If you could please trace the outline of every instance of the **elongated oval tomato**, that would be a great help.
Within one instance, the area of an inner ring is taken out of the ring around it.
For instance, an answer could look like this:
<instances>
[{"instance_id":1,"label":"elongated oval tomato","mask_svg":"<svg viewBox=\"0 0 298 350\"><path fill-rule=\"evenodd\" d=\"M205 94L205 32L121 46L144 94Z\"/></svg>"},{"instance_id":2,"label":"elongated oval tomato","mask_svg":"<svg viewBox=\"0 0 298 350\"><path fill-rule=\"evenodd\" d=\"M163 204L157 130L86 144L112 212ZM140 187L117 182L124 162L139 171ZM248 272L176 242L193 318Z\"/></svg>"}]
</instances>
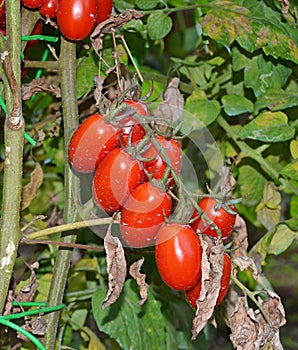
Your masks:
<instances>
[{"instance_id":1,"label":"elongated oval tomato","mask_svg":"<svg viewBox=\"0 0 298 350\"><path fill-rule=\"evenodd\" d=\"M164 222L165 218L169 216L171 212L171 200L168 194L157 187L148 182L146 182L136 187L132 192L125 203L121 213L120 228L121 234L125 242L131 247L140 248L148 246L154 243L155 236L162 223Z\"/></svg>"},{"instance_id":2,"label":"elongated oval tomato","mask_svg":"<svg viewBox=\"0 0 298 350\"><path fill-rule=\"evenodd\" d=\"M222 301L227 293L229 287L231 272L231 260L228 254L224 252L224 258L223 271L221 281L220 290L217 298L216 305L219 305ZM193 288L187 291L186 291L185 295L186 299L191 306L195 309L197 309L196 300L199 298L201 290L201 281L199 281Z\"/></svg>"},{"instance_id":3,"label":"elongated oval tomato","mask_svg":"<svg viewBox=\"0 0 298 350\"><path fill-rule=\"evenodd\" d=\"M142 183L144 176L144 171L141 162L135 159L132 159L128 153L124 150L117 148L112 151L101 161L96 169L93 180L93 198L98 207L108 212L114 212L119 210L124 204L132 190Z\"/></svg>"},{"instance_id":4,"label":"elongated oval tomato","mask_svg":"<svg viewBox=\"0 0 298 350\"><path fill-rule=\"evenodd\" d=\"M160 152L152 142L151 142L148 149L144 153L143 151L142 157L150 159L150 158L154 158L154 159L144 163L144 167L150 175L151 173L154 179L161 179L165 173L167 168L167 163L161 158ZM176 174L180 173L182 165L182 151L179 142L173 139L169 139L169 140L162 136L157 136L156 139L160 145L162 149L164 149L172 168ZM171 175L169 175L168 180L169 189L173 187L175 183Z\"/></svg>"},{"instance_id":5,"label":"elongated oval tomato","mask_svg":"<svg viewBox=\"0 0 298 350\"><path fill-rule=\"evenodd\" d=\"M94 27L96 22L97 12L97 4L96 0L58 0L57 19L58 26L64 37L70 40L82 40L90 34Z\"/></svg>"},{"instance_id":6,"label":"elongated oval tomato","mask_svg":"<svg viewBox=\"0 0 298 350\"><path fill-rule=\"evenodd\" d=\"M112 11L112 0L97 0L97 16L96 25L104 21L108 18Z\"/></svg>"},{"instance_id":7,"label":"elongated oval tomato","mask_svg":"<svg viewBox=\"0 0 298 350\"><path fill-rule=\"evenodd\" d=\"M110 124L106 123L102 115L98 114L94 114L86 119L75 131L70 141L68 149L68 156L70 163L75 171L86 173L90 173L94 172L96 167L104 157L107 154L114 149L120 147L120 137L122 130Z\"/></svg>"},{"instance_id":8,"label":"elongated oval tomato","mask_svg":"<svg viewBox=\"0 0 298 350\"><path fill-rule=\"evenodd\" d=\"M169 223L162 226L158 232L156 238L155 257L158 270L164 282L170 287L175 290L186 290L195 286L201 278L201 270L202 250L200 242L194 230L188 225L184 225L176 223Z\"/></svg>"},{"instance_id":9,"label":"elongated oval tomato","mask_svg":"<svg viewBox=\"0 0 298 350\"><path fill-rule=\"evenodd\" d=\"M56 18L57 14L58 4L58 0L45 0L45 1L39 8L39 12L43 17L47 17L47 16L52 19L55 18Z\"/></svg>"},{"instance_id":10,"label":"elongated oval tomato","mask_svg":"<svg viewBox=\"0 0 298 350\"><path fill-rule=\"evenodd\" d=\"M32 9L36 9L42 5L45 0L21 0L21 3L25 6Z\"/></svg>"},{"instance_id":11,"label":"elongated oval tomato","mask_svg":"<svg viewBox=\"0 0 298 350\"><path fill-rule=\"evenodd\" d=\"M213 198L205 197L200 200L198 204L199 206L205 213L221 231L222 239L226 239L230 234L234 228L236 217L236 210L234 206L230 204L229 209L233 212L235 212L235 214L230 213L221 207L217 210L218 201ZM199 230L200 233L209 235L213 237L217 237L217 233L215 229L202 217L198 217L198 219L192 222L191 225L195 230ZM195 209L191 217L194 218L198 216L198 211Z\"/></svg>"}]
</instances>

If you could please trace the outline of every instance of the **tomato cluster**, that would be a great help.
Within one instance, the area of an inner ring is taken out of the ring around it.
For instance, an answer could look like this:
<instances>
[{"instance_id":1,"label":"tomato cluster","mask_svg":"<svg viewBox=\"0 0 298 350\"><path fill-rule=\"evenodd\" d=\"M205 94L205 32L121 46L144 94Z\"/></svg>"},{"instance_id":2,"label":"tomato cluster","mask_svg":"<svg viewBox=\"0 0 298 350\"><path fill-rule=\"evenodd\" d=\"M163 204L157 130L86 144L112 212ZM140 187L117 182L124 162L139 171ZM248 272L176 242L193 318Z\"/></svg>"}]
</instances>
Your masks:
<instances>
[{"instance_id":1,"label":"tomato cluster","mask_svg":"<svg viewBox=\"0 0 298 350\"><path fill-rule=\"evenodd\" d=\"M81 40L85 38L90 34L94 27L108 18L112 11L112 0L21 0L21 3L25 6L31 9L38 9L41 15L46 18L57 19L58 26L64 37L70 40Z\"/></svg>"},{"instance_id":2,"label":"tomato cluster","mask_svg":"<svg viewBox=\"0 0 298 350\"><path fill-rule=\"evenodd\" d=\"M120 212L120 230L122 241L131 248L142 248L155 245L155 255L157 267L161 277L168 286L175 290L186 291L186 297L191 306L195 307L201 289L202 249L198 233L216 237L220 235L223 240L227 239L233 229L235 223L236 211L235 207L224 200L219 200L207 196L201 199L195 207L187 222L175 222L169 219L173 206L172 199L169 193L175 186L182 167L182 151L180 143L171 137L166 137L157 133L149 122L149 110L146 104L138 100L125 99L119 112L107 118L99 114L92 115L83 121L71 137L68 149L68 158L73 170L79 173L93 173L92 190L93 202L101 209L108 213ZM216 303L220 303L227 291L229 284L231 269L231 262L229 257L225 252L221 289Z\"/></svg>"}]
</instances>

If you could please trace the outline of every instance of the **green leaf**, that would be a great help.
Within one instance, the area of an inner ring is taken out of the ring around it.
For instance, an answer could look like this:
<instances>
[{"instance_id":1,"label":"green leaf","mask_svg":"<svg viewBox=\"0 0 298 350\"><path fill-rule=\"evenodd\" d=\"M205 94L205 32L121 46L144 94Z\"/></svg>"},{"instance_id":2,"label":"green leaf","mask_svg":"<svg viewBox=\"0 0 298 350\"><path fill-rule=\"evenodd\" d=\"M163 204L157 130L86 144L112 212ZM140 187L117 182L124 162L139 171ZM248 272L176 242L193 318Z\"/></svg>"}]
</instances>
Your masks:
<instances>
[{"instance_id":1,"label":"green leaf","mask_svg":"<svg viewBox=\"0 0 298 350\"><path fill-rule=\"evenodd\" d=\"M168 321L164 317L161 311L161 303L154 299L149 289L148 298L143 308L138 304L139 298L138 292L134 288L136 283L132 280L128 280L120 297L113 305L103 310L101 308L102 303L105 298L105 291L101 290L96 291L92 299L92 307L95 319L97 323L99 330L104 332L117 341L124 350L132 349L137 350L167 349L166 344L167 334L166 330Z\"/></svg>"},{"instance_id":2,"label":"green leaf","mask_svg":"<svg viewBox=\"0 0 298 350\"><path fill-rule=\"evenodd\" d=\"M184 108L184 112L181 118L183 122L182 126L181 131L187 134L191 131L197 130L205 127L209 125L216 120L220 112L220 105L218 101L214 100L210 101L202 96L200 92L195 91L192 95L187 98L186 103Z\"/></svg>"},{"instance_id":3,"label":"green leaf","mask_svg":"<svg viewBox=\"0 0 298 350\"><path fill-rule=\"evenodd\" d=\"M298 238L298 232L296 231L291 230L286 224L279 224L273 236L268 248L268 253L276 255L278 255L285 251L292 243L294 239Z\"/></svg>"},{"instance_id":4,"label":"green leaf","mask_svg":"<svg viewBox=\"0 0 298 350\"><path fill-rule=\"evenodd\" d=\"M298 196L292 196L290 203L290 211L291 217L293 217L298 218Z\"/></svg>"},{"instance_id":5,"label":"green leaf","mask_svg":"<svg viewBox=\"0 0 298 350\"><path fill-rule=\"evenodd\" d=\"M298 141L296 140L292 140L290 144L290 148L291 156L295 159L297 159L298 157Z\"/></svg>"},{"instance_id":6,"label":"green leaf","mask_svg":"<svg viewBox=\"0 0 298 350\"><path fill-rule=\"evenodd\" d=\"M222 101L224 110L228 116L233 116L249 112L249 113L253 112L254 108L254 106L252 102L251 101L244 97L233 94L223 96Z\"/></svg>"},{"instance_id":7,"label":"green leaf","mask_svg":"<svg viewBox=\"0 0 298 350\"><path fill-rule=\"evenodd\" d=\"M260 172L253 167L249 165L244 165L239 168L238 186L240 186L241 196L247 196L242 203L248 206L254 206L258 204L261 200L263 195L263 191L265 184L265 179Z\"/></svg>"},{"instance_id":8,"label":"green leaf","mask_svg":"<svg viewBox=\"0 0 298 350\"><path fill-rule=\"evenodd\" d=\"M159 2L159 0L137 0L136 2L136 6L141 9L152 9L156 7Z\"/></svg>"},{"instance_id":9,"label":"green leaf","mask_svg":"<svg viewBox=\"0 0 298 350\"><path fill-rule=\"evenodd\" d=\"M202 21L203 33L229 49L233 41L237 41L241 47L250 52L252 52L261 47L266 55L271 55L276 58L281 57L298 63L298 49L295 41L296 37L292 38L295 34L289 25L282 23L282 17L262 2L261 8L259 8L260 1L253 0L245 1L238 0L238 3L229 1L216 1L212 2L213 7L204 17Z\"/></svg>"},{"instance_id":10,"label":"green leaf","mask_svg":"<svg viewBox=\"0 0 298 350\"><path fill-rule=\"evenodd\" d=\"M152 40L156 40L163 39L170 31L172 27L172 19L161 11L156 11L153 13L148 17L147 26L149 36Z\"/></svg>"},{"instance_id":11,"label":"green leaf","mask_svg":"<svg viewBox=\"0 0 298 350\"><path fill-rule=\"evenodd\" d=\"M298 104L297 92L295 91L286 91L282 89L278 88L271 88L273 89L268 89L264 95L260 95L256 103L256 109L259 110L263 108L267 107L272 111L276 111L281 110L295 106L297 106Z\"/></svg>"},{"instance_id":12,"label":"green leaf","mask_svg":"<svg viewBox=\"0 0 298 350\"><path fill-rule=\"evenodd\" d=\"M80 57L77 61L77 98L81 97L90 91L94 85L94 78L98 73L98 64L93 54L94 50L90 50L86 56Z\"/></svg>"},{"instance_id":13,"label":"green leaf","mask_svg":"<svg viewBox=\"0 0 298 350\"><path fill-rule=\"evenodd\" d=\"M286 141L293 138L295 133L295 129L288 124L288 120L286 115L282 112L264 112L254 119L249 123L243 127L238 136L242 139L247 139L245 138L266 142L277 142Z\"/></svg>"},{"instance_id":14,"label":"green leaf","mask_svg":"<svg viewBox=\"0 0 298 350\"><path fill-rule=\"evenodd\" d=\"M294 160L294 161L290 163L283 167L280 174L284 176L285 177L295 180L298 180L298 160Z\"/></svg>"}]
</instances>

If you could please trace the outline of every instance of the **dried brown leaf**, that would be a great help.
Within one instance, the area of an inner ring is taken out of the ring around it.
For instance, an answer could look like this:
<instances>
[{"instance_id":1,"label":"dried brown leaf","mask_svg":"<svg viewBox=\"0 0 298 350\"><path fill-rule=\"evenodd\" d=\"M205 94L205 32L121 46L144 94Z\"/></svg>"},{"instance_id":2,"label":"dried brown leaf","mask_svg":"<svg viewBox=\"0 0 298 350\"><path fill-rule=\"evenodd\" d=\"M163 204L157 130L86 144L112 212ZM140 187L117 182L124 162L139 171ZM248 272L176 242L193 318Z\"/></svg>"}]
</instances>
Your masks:
<instances>
[{"instance_id":1,"label":"dried brown leaf","mask_svg":"<svg viewBox=\"0 0 298 350\"><path fill-rule=\"evenodd\" d=\"M40 263L36 262L29 266L28 266L31 272L29 282L28 284L22 287L19 293L16 297L15 300L18 302L30 302L32 301L38 287L38 282L37 282L35 270L39 268L39 264Z\"/></svg>"},{"instance_id":2,"label":"dried brown leaf","mask_svg":"<svg viewBox=\"0 0 298 350\"><path fill-rule=\"evenodd\" d=\"M227 198L232 198L232 194L235 186L236 185L236 181L233 175L230 167L226 166L222 166L220 169L219 174L221 178L221 192L225 194Z\"/></svg>"},{"instance_id":3,"label":"dried brown leaf","mask_svg":"<svg viewBox=\"0 0 298 350\"><path fill-rule=\"evenodd\" d=\"M286 14L288 13L290 8L290 4L289 0L277 0L281 3L282 9L282 13Z\"/></svg>"},{"instance_id":4,"label":"dried brown leaf","mask_svg":"<svg viewBox=\"0 0 298 350\"><path fill-rule=\"evenodd\" d=\"M21 91L23 100L27 100L31 98L32 96L41 91L44 91L52 94L58 98L62 97L61 96L61 91L59 87L51 83L46 81L45 77L34 79L28 84L24 84L22 87Z\"/></svg>"},{"instance_id":5,"label":"dried brown leaf","mask_svg":"<svg viewBox=\"0 0 298 350\"><path fill-rule=\"evenodd\" d=\"M148 285L145 280L146 278L146 274L141 273L140 270L144 262L144 258L142 258L137 261L133 263L130 267L129 272L131 276L135 279L137 283L140 288L140 292L141 300L139 301L139 305L143 305L147 299L148 293Z\"/></svg>"},{"instance_id":6,"label":"dried brown leaf","mask_svg":"<svg viewBox=\"0 0 298 350\"><path fill-rule=\"evenodd\" d=\"M259 274L257 268L253 259L248 256L238 256L233 259L233 264L239 267L241 271L243 271L247 269L250 269L252 273L253 278L256 280L257 280Z\"/></svg>"},{"instance_id":7,"label":"dried brown leaf","mask_svg":"<svg viewBox=\"0 0 298 350\"><path fill-rule=\"evenodd\" d=\"M24 187L22 191L22 195L21 210L25 209L30 205L32 201L36 196L39 189L43 181L43 172L42 168L39 163L36 163L35 167L31 174L30 175L30 182L25 186Z\"/></svg>"},{"instance_id":8,"label":"dried brown leaf","mask_svg":"<svg viewBox=\"0 0 298 350\"><path fill-rule=\"evenodd\" d=\"M204 287L202 284L202 288L199 299L197 301L197 308L195 316L193 320L192 336L192 340L196 339L196 338L200 331L204 328L206 324L213 314L220 288L220 283L222 275L223 263L223 255L224 249L223 244L221 239L213 239L206 235L201 235L200 238L203 251L205 250L210 266L209 274L209 279L205 275ZM206 264L206 266L202 268L207 271L209 268ZM207 242L208 246L206 250L206 245L203 241ZM205 265L205 260L201 262Z\"/></svg>"},{"instance_id":9,"label":"dried brown leaf","mask_svg":"<svg viewBox=\"0 0 298 350\"><path fill-rule=\"evenodd\" d=\"M247 226L244 220L240 215L236 215L236 219L234 229L231 235L231 242L232 240L236 249L230 253L233 260L236 256L247 256L248 242Z\"/></svg>"},{"instance_id":10,"label":"dried brown leaf","mask_svg":"<svg viewBox=\"0 0 298 350\"><path fill-rule=\"evenodd\" d=\"M108 291L105 300L103 301L102 308L103 309L114 303L118 299L123 288L126 276L127 271L127 267L125 257L124 250L120 241L118 237L111 236L111 226L108 230L104 240L104 244L106 255L107 266L108 280Z\"/></svg>"},{"instance_id":11,"label":"dried brown leaf","mask_svg":"<svg viewBox=\"0 0 298 350\"><path fill-rule=\"evenodd\" d=\"M167 122L165 123L158 122L159 129L162 129L168 125L173 127L173 122L179 120L183 112L184 106L184 100L183 96L180 92L178 87L180 80L176 77L172 79L167 88L164 95L164 99L158 106L154 111L154 115L156 118L163 119Z\"/></svg>"}]
</instances>

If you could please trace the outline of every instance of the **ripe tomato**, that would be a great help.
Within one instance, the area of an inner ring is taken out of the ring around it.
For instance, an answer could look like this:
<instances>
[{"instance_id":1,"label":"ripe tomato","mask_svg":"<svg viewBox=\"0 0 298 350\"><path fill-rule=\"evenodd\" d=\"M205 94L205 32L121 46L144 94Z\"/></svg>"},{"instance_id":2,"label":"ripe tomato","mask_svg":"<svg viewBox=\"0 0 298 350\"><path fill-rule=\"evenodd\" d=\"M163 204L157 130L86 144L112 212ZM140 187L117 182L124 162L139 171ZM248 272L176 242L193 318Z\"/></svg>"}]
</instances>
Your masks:
<instances>
[{"instance_id":1,"label":"ripe tomato","mask_svg":"<svg viewBox=\"0 0 298 350\"><path fill-rule=\"evenodd\" d=\"M43 17L47 17L47 16L52 19L57 17L58 0L45 0L45 1L39 8L39 12Z\"/></svg>"},{"instance_id":2,"label":"ripe tomato","mask_svg":"<svg viewBox=\"0 0 298 350\"><path fill-rule=\"evenodd\" d=\"M58 0L57 21L60 29L65 38L72 40L82 40L90 34L94 27L96 22L97 12L97 4L96 0Z\"/></svg>"},{"instance_id":3,"label":"ripe tomato","mask_svg":"<svg viewBox=\"0 0 298 350\"><path fill-rule=\"evenodd\" d=\"M98 114L94 114L86 119L77 129L74 133L70 141L68 149L68 154L69 160L74 170L84 173L90 173L94 172L95 168L104 157L107 154L114 149L120 147L120 137L122 130L110 124L106 123L102 115Z\"/></svg>"},{"instance_id":4,"label":"ripe tomato","mask_svg":"<svg viewBox=\"0 0 298 350\"><path fill-rule=\"evenodd\" d=\"M104 21L108 18L112 11L112 0L97 0L97 16L96 25Z\"/></svg>"},{"instance_id":5,"label":"ripe tomato","mask_svg":"<svg viewBox=\"0 0 298 350\"><path fill-rule=\"evenodd\" d=\"M157 179L161 179L165 173L167 168L167 164L162 158L157 148L151 142L148 149L142 154L142 157L147 158L155 158L152 160L144 163L144 167L148 173L153 175L153 178ZM160 145L162 149L164 149L168 157L172 167L176 174L180 173L182 165L182 152L181 147L178 141L171 139L169 140L162 136L157 136L156 139ZM168 178L169 188L173 187L175 183L171 175Z\"/></svg>"},{"instance_id":6,"label":"ripe tomato","mask_svg":"<svg viewBox=\"0 0 298 350\"><path fill-rule=\"evenodd\" d=\"M221 283L219 294L215 305L219 305L224 298L228 290L229 286L230 279L231 273L231 260L228 254L224 252L224 258L223 271L221 280L220 285ZM199 298L201 290L201 281L199 281L193 288L187 291L186 291L185 295L188 302L194 309L197 309L196 300Z\"/></svg>"},{"instance_id":7,"label":"ripe tomato","mask_svg":"<svg viewBox=\"0 0 298 350\"><path fill-rule=\"evenodd\" d=\"M36 23L31 33L31 35L38 35L42 34L43 28L43 22L40 18ZM38 40L31 40L27 42L26 49L28 49L32 47L38 43Z\"/></svg>"},{"instance_id":8,"label":"ripe tomato","mask_svg":"<svg viewBox=\"0 0 298 350\"><path fill-rule=\"evenodd\" d=\"M125 242L131 247L140 248L151 245L154 241L157 232L161 225L164 221L165 217L169 217L171 210L171 200L168 194L157 187L148 182L146 182L136 187L132 192L125 203L121 213L120 228L121 234Z\"/></svg>"},{"instance_id":9,"label":"ripe tomato","mask_svg":"<svg viewBox=\"0 0 298 350\"><path fill-rule=\"evenodd\" d=\"M156 238L155 256L157 267L161 277L168 286L176 290L186 290L193 287L199 280L201 276L201 268L202 250L200 242L194 230L188 225L183 225L175 223L170 223L162 226L158 232Z\"/></svg>"},{"instance_id":10,"label":"ripe tomato","mask_svg":"<svg viewBox=\"0 0 298 350\"><path fill-rule=\"evenodd\" d=\"M98 207L108 212L114 212L119 210L124 204L132 190L142 183L144 176L144 171L141 162L135 159L132 159L128 153L124 150L117 148L112 151L101 161L96 169L93 180L93 198Z\"/></svg>"},{"instance_id":11,"label":"ripe tomato","mask_svg":"<svg viewBox=\"0 0 298 350\"><path fill-rule=\"evenodd\" d=\"M0 27L1 29L5 29L6 27L6 9L5 0L0 0Z\"/></svg>"},{"instance_id":12,"label":"ripe tomato","mask_svg":"<svg viewBox=\"0 0 298 350\"><path fill-rule=\"evenodd\" d=\"M36 9L42 5L45 0L21 0L21 3L25 6L32 9Z\"/></svg>"},{"instance_id":13,"label":"ripe tomato","mask_svg":"<svg viewBox=\"0 0 298 350\"><path fill-rule=\"evenodd\" d=\"M199 206L205 213L217 226L221 231L222 239L226 239L230 234L233 230L236 218L236 211L234 205L229 205L230 209L235 212L235 215L228 212L221 206L217 211L217 205L220 205L216 199L212 198L205 197L200 200L198 204ZM203 234L207 234L213 237L217 237L217 233L215 229L210 226L206 220L201 217L194 221L190 224L194 230L199 230ZM191 217L194 218L198 216L197 210L195 209Z\"/></svg>"},{"instance_id":14,"label":"ripe tomato","mask_svg":"<svg viewBox=\"0 0 298 350\"><path fill-rule=\"evenodd\" d=\"M146 134L144 129L141 124L137 122L133 116L128 116L120 121L120 125L125 126L123 130L122 139L122 143L123 147L127 147L129 138L132 145L136 143L142 139ZM122 101L137 112L140 115L145 117L150 115L150 112L146 104L140 101L127 99Z\"/></svg>"}]
</instances>

